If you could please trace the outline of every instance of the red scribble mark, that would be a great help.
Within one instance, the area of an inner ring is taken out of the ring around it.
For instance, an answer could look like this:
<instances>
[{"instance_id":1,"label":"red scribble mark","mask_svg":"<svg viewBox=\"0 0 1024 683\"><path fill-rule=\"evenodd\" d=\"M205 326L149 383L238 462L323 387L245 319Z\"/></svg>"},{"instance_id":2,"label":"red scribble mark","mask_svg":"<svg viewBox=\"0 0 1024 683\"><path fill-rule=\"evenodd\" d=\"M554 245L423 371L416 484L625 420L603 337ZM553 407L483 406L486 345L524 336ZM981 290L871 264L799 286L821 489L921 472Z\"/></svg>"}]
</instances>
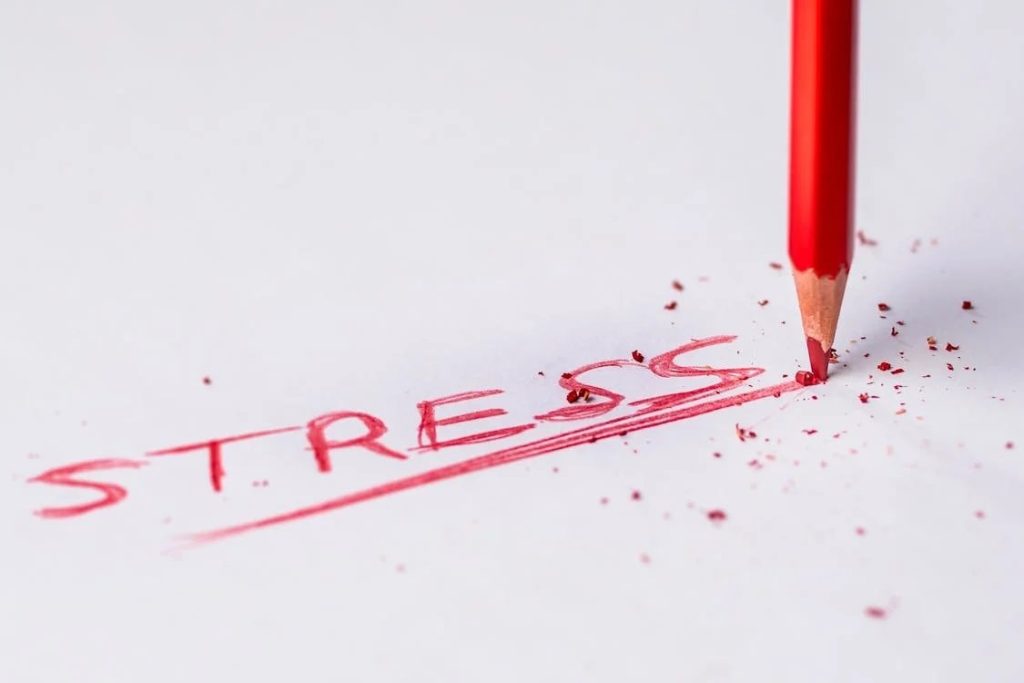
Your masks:
<instances>
[{"instance_id":1,"label":"red scribble mark","mask_svg":"<svg viewBox=\"0 0 1024 683\"><path fill-rule=\"evenodd\" d=\"M33 513L43 518L54 519L71 517L116 504L127 496L127 489L115 484L90 481L72 478L78 473L118 468L127 468L136 469L146 465L146 461L122 459L100 459L80 462L49 470L28 480L29 482L92 489L103 494L102 498L93 502L71 506L39 509Z\"/></svg>"},{"instance_id":2,"label":"red scribble mark","mask_svg":"<svg viewBox=\"0 0 1024 683\"><path fill-rule=\"evenodd\" d=\"M437 450L444 448L486 442L513 436L536 426L532 423L478 433L444 441L437 441L437 427L458 424L465 422L508 415L504 409L494 408L461 414L437 420L435 407L502 394L500 389L465 392L436 399L426 400L417 404L421 419L418 431L418 450Z\"/></svg>"},{"instance_id":3,"label":"red scribble mark","mask_svg":"<svg viewBox=\"0 0 1024 683\"><path fill-rule=\"evenodd\" d=\"M887 613L886 609L880 607L874 606L870 606L865 608L864 612L867 617L881 620L887 618Z\"/></svg>"},{"instance_id":4,"label":"red scribble mark","mask_svg":"<svg viewBox=\"0 0 1024 683\"><path fill-rule=\"evenodd\" d=\"M258 438L266 436L300 430L302 427L294 426L259 431L188 444L147 452L147 456L177 455L197 450L206 449L209 455L209 473L212 489L217 492L222 491L222 480L225 474L222 461L222 445L229 443Z\"/></svg>"},{"instance_id":5,"label":"red scribble mark","mask_svg":"<svg viewBox=\"0 0 1024 683\"><path fill-rule=\"evenodd\" d=\"M182 539L191 544L201 544L225 539L249 532L299 520L468 474L521 461L590 442L615 437L625 429L638 431L686 419L730 407L738 406L774 395L797 390L801 386L793 382L786 382L690 406L659 410L653 413L643 411L507 448L408 477L395 480L344 495L316 504L248 522L189 535Z\"/></svg>"},{"instance_id":6,"label":"red scribble mark","mask_svg":"<svg viewBox=\"0 0 1024 683\"><path fill-rule=\"evenodd\" d=\"M407 459L407 455L389 448L378 441L388 430L382 420L370 414L350 411L341 411L323 415L310 421L307 426L307 439L313 452L319 471L328 473L331 469L330 450L341 448L360 447L379 455L401 460ZM327 439L324 432L331 425L345 419L357 419L367 428L367 434L343 441L332 441Z\"/></svg>"}]
</instances>

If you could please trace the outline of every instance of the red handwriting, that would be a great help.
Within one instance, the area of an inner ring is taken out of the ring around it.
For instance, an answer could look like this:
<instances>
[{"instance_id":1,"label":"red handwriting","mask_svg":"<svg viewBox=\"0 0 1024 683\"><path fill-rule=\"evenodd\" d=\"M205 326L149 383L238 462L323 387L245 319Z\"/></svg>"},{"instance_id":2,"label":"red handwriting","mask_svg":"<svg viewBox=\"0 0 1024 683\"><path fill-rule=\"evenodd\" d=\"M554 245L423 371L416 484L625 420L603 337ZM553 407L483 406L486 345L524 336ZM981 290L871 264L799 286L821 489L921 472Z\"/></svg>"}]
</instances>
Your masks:
<instances>
[{"instance_id":1,"label":"red handwriting","mask_svg":"<svg viewBox=\"0 0 1024 683\"><path fill-rule=\"evenodd\" d=\"M222 489L222 480L225 474L223 466L221 446L225 444L299 430L301 427L287 427L265 430L183 445L147 452L148 456L176 455L196 450L206 449L209 457L209 475L212 488L219 493Z\"/></svg>"},{"instance_id":2,"label":"red handwriting","mask_svg":"<svg viewBox=\"0 0 1024 683\"><path fill-rule=\"evenodd\" d=\"M419 450L438 450L442 448L491 441L510 437L536 426L533 423L479 433L445 441L437 441L436 427L507 415L505 410L496 408L467 413L438 420L435 416L435 407L504 393L499 389L483 391L466 392L442 398L423 401L418 404L421 420L418 432Z\"/></svg>"},{"instance_id":3,"label":"red handwriting","mask_svg":"<svg viewBox=\"0 0 1024 683\"><path fill-rule=\"evenodd\" d=\"M561 376L558 397L563 400L562 390L588 391L588 400L539 414L534 418L543 423L591 421L585 425L469 457L461 461L392 480L314 504L240 523L191 534L183 538L189 544L205 543L322 514L430 484L597 441L690 418L803 388L791 381L724 396L763 372L759 367L721 368L679 365L678 357L711 346L730 343L735 337L719 336L693 341L651 358L646 366L640 359L615 359L588 364ZM438 436L439 428L507 416L504 408L488 407L438 418L437 409L502 395L500 388L465 392L418 402L417 446L407 450L414 455L511 439L537 427L538 423L526 422L443 439ZM407 461L410 456L381 442L388 430L383 420L371 414L347 410L327 413L307 422L306 439L320 474L332 471L331 451L354 448L395 461ZM100 500L73 506L38 510L35 514L48 518L66 518L117 504L127 496L124 487L74 478L81 472L115 468L139 468L146 461L109 459L85 461L53 469L32 478L29 482L94 489L104 495ZM625 396L610 389L580 380L582 376L607 367L642 370L662 379L712 379L703 386L626 401ZM180 455L195 451L207 453L210 484L215 492L221 492L225 475L222 449L225 444L303 430L301 426L289 426L200 441L147 452L148 456ZM355 421L365 431L358 437L341 440L328 438L327 429L342 421ZM633 409L626 415L613 416L609 414L624 405Z\"/></svg>"},{"instance_id":4,"label":"red handwriting","mask_svg":"<svg viewBox=\"0 0 1024 683\"><path fill-rule=\"evenodd\" d=\"M313 451L320 472L328 472L332 469L329 454L330 449L360 447L377 454L401 460L406 459L406 455L393 450L378 442L388 429L380 419L365 413L343 411L324 415L309 422L307 429L307 438ZM327 427L341 420L351 418L358 420L367 428L367 434L345 441L331 441L325 437L324 432Z\"/></svg>"},{"instance_id":5,"label":"red handwriting","mask_svg":"<svg viewBox=\"0 0 1024 683\"><path fill-rule=\"evenodd\" d=\"M34 512L38 516L51 519L71 517L116 504L127 496L127 492L123 487L113 484L95 482L72 478L78 473L117 468L138 468L148 464L144 461L121 459L101 459L80 462L49 470L28 480L30 481L55 485L93 489L103 493L103 498L93 502L71 506L55 508L43 508Z\"/></svg>"},{"instance_id":6,"label":"red handwriting","mask_svg":"<svg viewBox=\"0 0 1024 683\"><path fill-rule=\"evenodd\" d=\"M345 495L325 502L242 524L189 535L184 539L193 543L202 543L219 540L244 533L328 512L421 486L549 453L615 436L625 431L636 431L688 418L800 388L795 382L787 382L737 395L663 413L619 418L474 458L469 460Z\"/></svg>"}]
</instances>

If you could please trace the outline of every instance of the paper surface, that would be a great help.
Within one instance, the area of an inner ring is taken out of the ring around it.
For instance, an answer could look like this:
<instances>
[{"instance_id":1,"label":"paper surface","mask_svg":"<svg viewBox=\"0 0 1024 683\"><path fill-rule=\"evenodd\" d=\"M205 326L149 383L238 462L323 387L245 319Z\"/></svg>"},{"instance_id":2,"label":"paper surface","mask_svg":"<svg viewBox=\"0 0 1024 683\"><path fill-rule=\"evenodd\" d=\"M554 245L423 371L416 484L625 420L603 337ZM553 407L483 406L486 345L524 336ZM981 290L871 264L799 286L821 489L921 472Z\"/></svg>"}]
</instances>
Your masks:
<instances>
[{"instance_id":1,"label":"paper surface","mask_svg":"<svg viewBox=\"0 0 1024 683\"><path fill-rule=\"evenodd\" d=\"M0 30L0 198L6 246L0 251L1 368L0 680L9 681L817 681L1024 680L1024 441L1019 354L1024 163L1021 6L1011 3L871 3L862 8L857 222L869 244L858 244L828 385L803 388L791 382L806 361L794 294L785 251L789 13L778 3L503 3L259 4L223 2L10 7ZM575 379L600 391L571 404L561 374L611 360ZM221 443L211 470L211 442L274 429L282 432Z\"/></svg>"}]
</instances>

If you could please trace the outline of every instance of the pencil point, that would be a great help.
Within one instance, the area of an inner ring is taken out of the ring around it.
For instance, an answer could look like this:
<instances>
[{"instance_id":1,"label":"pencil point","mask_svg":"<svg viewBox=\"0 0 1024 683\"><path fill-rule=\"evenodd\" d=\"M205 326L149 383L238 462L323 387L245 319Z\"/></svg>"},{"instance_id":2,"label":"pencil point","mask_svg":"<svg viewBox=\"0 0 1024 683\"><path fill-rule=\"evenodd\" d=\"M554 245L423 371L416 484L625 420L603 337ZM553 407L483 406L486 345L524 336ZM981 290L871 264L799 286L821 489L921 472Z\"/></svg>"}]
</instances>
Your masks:
<instances>
[{"instance_id":1,"label":"pencil point","mask_svg":"<svg viewBox=\"0 0 1024 683\"><path fill-rule=\"evenodd\" d=\"M807 347L811 368L814 375L818 380L823 381L827 380L829 362L828 355L822 343L818 340L811 337L806 338Z\"/></svg>"},{"instance_id":2,"label":"pencil point","mask_svg":"<svg viewBox=\"0 0 1024 683\"><path fill-rule=\"evenodd\" d=\"M806 338L809 356L814 374L819 380L825 380L828 374L829 355L835 339L839 314L847 278L845 270L841 270L835 277L822 277L815 274L813 270L808 269L804 271L795 270L794 274L804 333Z\"/></svg>"}]
</instances>

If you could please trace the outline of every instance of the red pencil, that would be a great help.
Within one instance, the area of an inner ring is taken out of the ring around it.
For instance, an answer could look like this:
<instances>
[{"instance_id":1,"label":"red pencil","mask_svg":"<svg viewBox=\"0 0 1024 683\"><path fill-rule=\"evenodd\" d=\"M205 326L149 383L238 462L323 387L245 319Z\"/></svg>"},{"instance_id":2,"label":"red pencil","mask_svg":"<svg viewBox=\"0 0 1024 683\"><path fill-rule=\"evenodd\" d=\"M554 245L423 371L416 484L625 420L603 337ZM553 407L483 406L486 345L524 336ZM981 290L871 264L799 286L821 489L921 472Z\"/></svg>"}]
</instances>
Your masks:
<instances>
[{"instance_id":1,"label":"red pencil","mask_svg":"<svg viewBox=\"0 0 1024 683\"><path fill-rule=\"evenodd\" d=\"M854 160L857 0L792 0L792 52L789 223L789 250L812 370L819 380L827 378L829 353L832 348L852 254L854 194Z\"/></svg>"}]
</instances>

